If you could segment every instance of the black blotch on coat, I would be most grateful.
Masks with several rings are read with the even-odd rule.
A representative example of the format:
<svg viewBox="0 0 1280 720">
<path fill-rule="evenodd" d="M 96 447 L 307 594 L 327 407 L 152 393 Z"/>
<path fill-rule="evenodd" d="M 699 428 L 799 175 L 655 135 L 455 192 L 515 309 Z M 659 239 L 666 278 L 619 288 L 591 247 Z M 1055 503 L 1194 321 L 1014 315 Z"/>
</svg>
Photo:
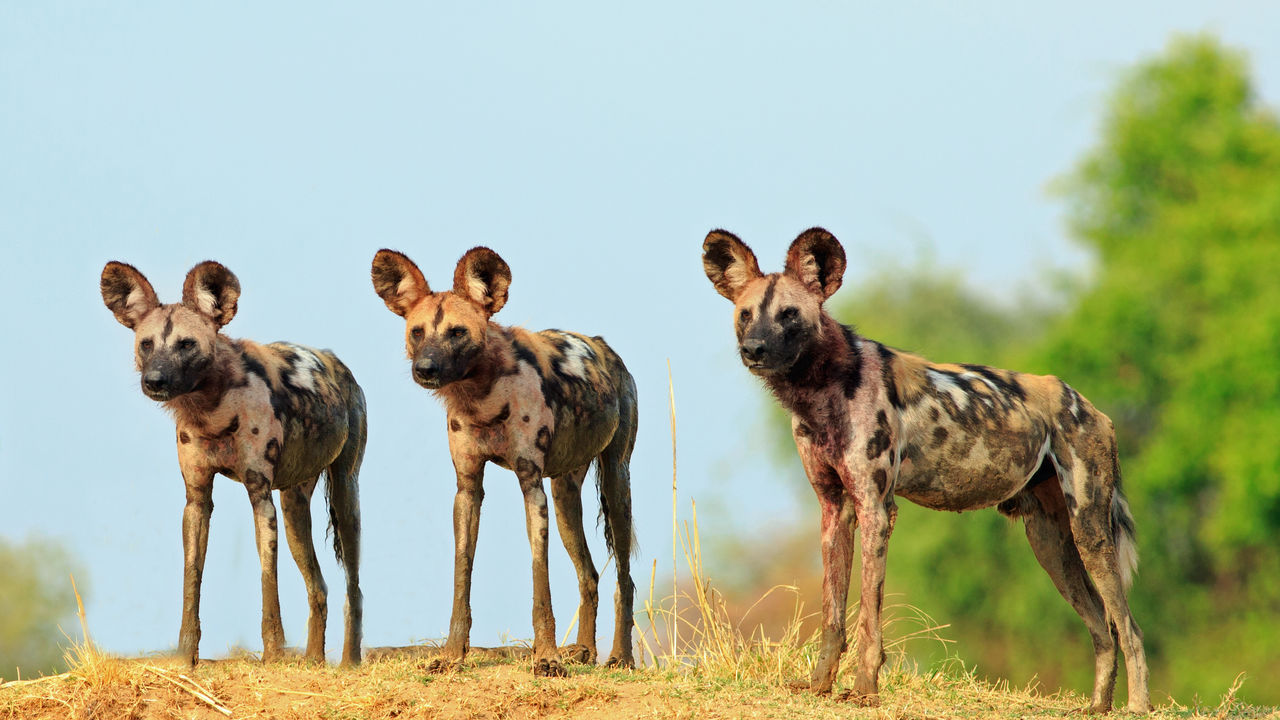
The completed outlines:
<svg viewBox="0 0 1280 720">
<path fill-rule="evenodd" d="M 239 428 L 240 421 L 238 415 L 234 416 L 226 428 L 217 435 L 220 437 L 226 437 L 235 434 Z"/>
<path fill-rule="evenodd" d="M 543 426 L 539 428 L 535 441 L 535 447 L 540 451 L 545 453 L 549 450 L 551 442 L 551 434 L 547 426 Z"/>
<path fill-rule="evenodd" d="M 992 385 L 1005 396 L 1022 401 L 1026 399 L 1025 389 L 1011 376 L 1002 371 L 986 366 L 970 364 L 963 364 L 962 367 L 969 371 L 982 377 Z"/>
<path fill-rule="evenodd" d="M 872 474 L 872 479 L 878 489 L 882 495 L 885 493 L 887 487 L 888 479 L 886 470 L 883 468 L 877 468 Z"/>
<path fill-rule="evenodd" d="M 935 448 L 941 446 L 946 440 L 949 434 L 946 428 L 940 427 L 936 427 L 933 432 L 932 435 L 931 447 Z"/>
<path fill-rule="evenodd" d="M 851 362 L 843 379 L 842 385 L 844 397 L 848 399 L 853 398 L 861 383 L 861 364 L 857 349 L 858 338 L 855 331 L 850 326 L 840 325 L 851 354 Z"/>
<path fill-rule="evenodd" d="M 522 417 L 522 421 L 526 423 L 530 422 L 530 416 L 528 415 L 523 415 Z"/>
<path fill-rule="evenodd" d="M 527 458 L 521 457 L 517 461 L 515 470 L 518 476 L 523 479 L 535 478 L 539 480 L 542 478 L 541 469 L 535 462 Z"/>
<path fill-rule="evenodd" d="M 887 398 L 893 407 L 901 409 L 904 405 L 903 400 L 896 385 L 896 376 L 894 370 L 895 353 L 886 346 L 877 344 L 877 349 L 880 357 L 882 368 L 882 382 L 884 386 Z"/>
<path fill-rule="evenodd" d="M 254 436 L 259 434 L 259 429 L 258 427 L 255 427 L 251 428 L 251 432 Z"/>
<path fill-rule="evenodd" d="M 265 450 L 264 457 L 273 467 L 279 462 L 280 456 L 280 444 L 277 438 L 272 438 L 268 440 Z"/>
<path fill-rule="evenodd" d="M 889 447 L 891 443 L 891 435 L 890 430 L 885 412 L 882 410 L 876 414 L 877 428 L 868 443 L 866 449 L 866 453 L 868 460 L 873 460 L 885 452 Z"/>
</svg>

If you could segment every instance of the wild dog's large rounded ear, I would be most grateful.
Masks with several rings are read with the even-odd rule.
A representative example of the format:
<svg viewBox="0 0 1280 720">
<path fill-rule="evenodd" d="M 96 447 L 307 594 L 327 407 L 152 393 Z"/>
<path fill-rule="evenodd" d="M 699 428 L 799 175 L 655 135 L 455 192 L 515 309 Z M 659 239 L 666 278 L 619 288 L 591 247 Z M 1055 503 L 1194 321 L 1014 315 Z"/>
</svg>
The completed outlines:
<svg viewBox="0 0 1280 720">
<path fill-rule="evenodd" d="M 477 303 L 491 315 L 495 314 L 506 304 L 512 276 L 509 266 L 497 253 L 486 247 L 479 246 L 467 251 L 459 261 L 455 270 L 453 291 Z"/>
<path fill-rule="evenodd" d="M 391 311 L 403 317 L 422 299 L 432 293 L 423 274 L 413 261 L 401 253 L 387 249 L 381 249 L 374 257 L 371 270 L 371 279 L 376 293 L 380 296 Z"/>
<path fill-rule="evenodd" d="M 101 275 L 100 288 L 104 303 L 122 325 L 133 329 L 146 313 L 160 305 L 158 298 L 150 282 L 133 266 L 111 260 L 105 265 Z"/>
<path fill-rule="evenodd" d="M 736 296 L 743 286 L 749 281 L 762 276 L 755 255 L 738 237 L 724 230 L 717 229 L 710 232 L 704 241 L 703 248 L 703 259 L 704 271 L 719 293 L 731 301 L 736 301 Z"/>
<path fill-rule="evenodd" d="M 205 261 L 192 268 L 185 278 L 183 288 L 183 304 L 211 319 L 219 327 L 224 326 L 232 320 L 237 311 L 237 305 L 240 294 L 240 285 L 236 276 L 228 269 L 219 263 L 212 261 Z"/>
<path fill-rule="evenodd" d="M 846 267 L 846 257 L 843 247 L 833 235 L 824 229 L 815 227 L 800 234 L 793 242 L 788 250 L 785 268 L 785 273 L 800 281 L 812 292 L 821 296 L 825 301 L 840 288 Z"/>
</svg>

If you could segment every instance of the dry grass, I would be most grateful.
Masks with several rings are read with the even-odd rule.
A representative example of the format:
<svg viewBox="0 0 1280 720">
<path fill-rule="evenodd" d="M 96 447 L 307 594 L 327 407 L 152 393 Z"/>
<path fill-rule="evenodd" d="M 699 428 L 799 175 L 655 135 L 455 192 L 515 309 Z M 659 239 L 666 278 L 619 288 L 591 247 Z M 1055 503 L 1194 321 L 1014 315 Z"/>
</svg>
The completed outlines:
<svg viewBox="0 0 1280 720">
<path fill-rule="evenodd" d="M 190 674 L 176 661 L 162 659 L 130 660 L 97 656 L 93 675 L 76 671 L 0 688 L 0 718 L 180 718 L 381 719 L 400 718 L 725 718 L 999 718 L 1062 717 L 1081 709 L 1088 699 L 1071 693 L 1050 694 L 982 682 L 959 667 L 931 673 L 915 673 L 893 668 L 884 674 L 881 706 L 867 709 L 838 699 L 788 691 L 775 683 L 715 675 L 708 671 L 682 672 L 651 668 L 629 672 L 574 665 L 568 678 L 533 678 L 527 660 L 478 656 L 457 672 L 438 676 L 426 673 L 427 658 L 390 655 L 350 670 L 311 666 L 299 660 L 264 665 L 252 658 L 204 662 Z M 1154 718 L 1278 718 L 1276 709 L 1240 705 L 1229 689 L 1218 706 L 1189 708 L 1172 704 L 1157 709 Z"/>
<path fill-rule="evenodd" d="M 172 658 L 124 659 L 109 657 L 92 644 L 82 604 L 79 611 L 84 637 L 67 651 L 68 673 L 0 685 L 0 718 L 256 718 L 353 720 L 403 718 L 684 718 L 891 719 L 1064 717 L 1087 705 L 1087 698 L 1068 692 L 1043 694 L 1034 684 L 1021 688 L 981 680 L 958 660 L 924 673 L 909 661 L 908 645 L 918 642 L 948 642 L 939 633 L 945 627 L 909 605 L 889 605 L 886 617 L 886 650 L 890 657 L 882 676 L 880 706 L 865 708 L 843 700 L 839 692 L 825 698 L 787 689 L 789 681 L 807 678 L 817 655 L 817 633 L 803 637 L 800 629 L 807 616 L 794 587 L 778 586 L 765 593 L 796 593 L 792 623 L 775 639 L 744 627 L 743 617 L 733 618 L 703 568 L 695 504 L 690 521 L 681 523 L 676 516 L 674 455 L 675 413 L 672 399 L 673 465 L 673 535 L 688 574 L 665 598 L 655 601 L 656 560 L 638 634 L 642 668 L 631 672 L 571 664 L 568 678 L 533 678 L 527 648 L 474 649 L 462 669 L 439 676 L 425 671 L 436 646 L 366 650 L 366 663 L 353 670 L 312 666 L 298 659 L 264 665 L 252 656 L 202 662 L 193 672 Z M 1184 706 L 1172 702 L 1156 709 L 1153 718 L 1280 718 L 1278 709 L 1244 705 L 1235 698 L 1242 678 L 1214 706 Z M 846 653 L 840 676 L 847 677 L 854 653 Z"/>
</svg>

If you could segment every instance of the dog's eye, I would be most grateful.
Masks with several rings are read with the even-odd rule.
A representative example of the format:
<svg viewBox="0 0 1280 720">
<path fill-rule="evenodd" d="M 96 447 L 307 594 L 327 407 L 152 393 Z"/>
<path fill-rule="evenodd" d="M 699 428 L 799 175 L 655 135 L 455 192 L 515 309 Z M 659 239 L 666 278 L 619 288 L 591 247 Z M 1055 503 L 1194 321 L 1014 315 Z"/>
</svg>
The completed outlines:
<svg viewBox="0 0 1280 720">
<path fill-rule="evenodd" d="M 182 352 L 188 352 L 195 348 L 196 344 L 196 340 L 189 338 L 183 338 L 178 341 L 176 345 L 177 349 Z"/>
<path fill-rule="evenodd" d="M 793 322 L 798 316 L 798 310 L 795 306 L 785 308 L 779 312 L 777 318 L 779 322 L 784 323 Z"/>
<path fill-rule="evenodd" d="M 154 341 L 151 339 L 145 339 L 139 342 L 139 350 L 145 354 L 150 353 L 153 349 L 154 345 Z"/>
<path fill-rule="evenodd" d="M 465 337 L 469 334 L 467 328 L 460 326 L 454 326 L 448 330 L 448 336 L 452 339 L 460 339 Z"/>
<path fill-rule="evenodd" d="M 745 309 L 740 310 L 738 314 L 739 321 L 744 323 L 750 320 L 752 315 L 751 310 L 743 308 Z"/>
<path fill-rule="evenodd" d="M 415 341 L 421 341 L 424 335 L 423 327 L 416 326 L 410 329 L 410 334 L 411 338 Z"/>
</svg>

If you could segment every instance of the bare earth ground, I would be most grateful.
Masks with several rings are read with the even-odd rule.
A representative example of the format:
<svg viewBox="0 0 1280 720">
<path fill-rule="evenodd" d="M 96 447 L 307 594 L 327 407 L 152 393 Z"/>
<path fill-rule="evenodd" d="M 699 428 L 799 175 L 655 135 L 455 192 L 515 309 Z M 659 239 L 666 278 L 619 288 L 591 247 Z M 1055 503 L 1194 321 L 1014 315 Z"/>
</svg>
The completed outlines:
<svg viewBox="0 0 1280 720">
<path fill-rule="evenodd" d="M 277 718 L 281 719 L 484 718 L 788 718 L 996 718 L 1061 717 L 1077 714 L 1087 699 L 1070 693 L 1047 695 L 1031 690 L 992 686 L 965 674 L 886 672 L 882 677 L 882 701 L 879 707 L 862 707 L 836 696 L 823 698 L 787 690 L 777 683 L 651 670 L 628 671 L 573 665 L 567 678 L 534 678 L 524 649 L 475 650 L 463 669 L 436 676 L 425 671 L 432 648 L 369 649 L 366 662 L 355 670 L 311 666 L 299 660 L 264 665 L 251 657 L 203 662 L 193 671 L 168 658 L 122 659 L 83 657 L 73 670 L 60 676 L 0 685 L 0 718 Z M 1233 701 L 1230 691 L 1215 707 L 1185 707 L 1170 703 L 1158 708 L 1153 717 L 1280 718 L 1277 708 L 1246 706 Z"/>
</svg>

